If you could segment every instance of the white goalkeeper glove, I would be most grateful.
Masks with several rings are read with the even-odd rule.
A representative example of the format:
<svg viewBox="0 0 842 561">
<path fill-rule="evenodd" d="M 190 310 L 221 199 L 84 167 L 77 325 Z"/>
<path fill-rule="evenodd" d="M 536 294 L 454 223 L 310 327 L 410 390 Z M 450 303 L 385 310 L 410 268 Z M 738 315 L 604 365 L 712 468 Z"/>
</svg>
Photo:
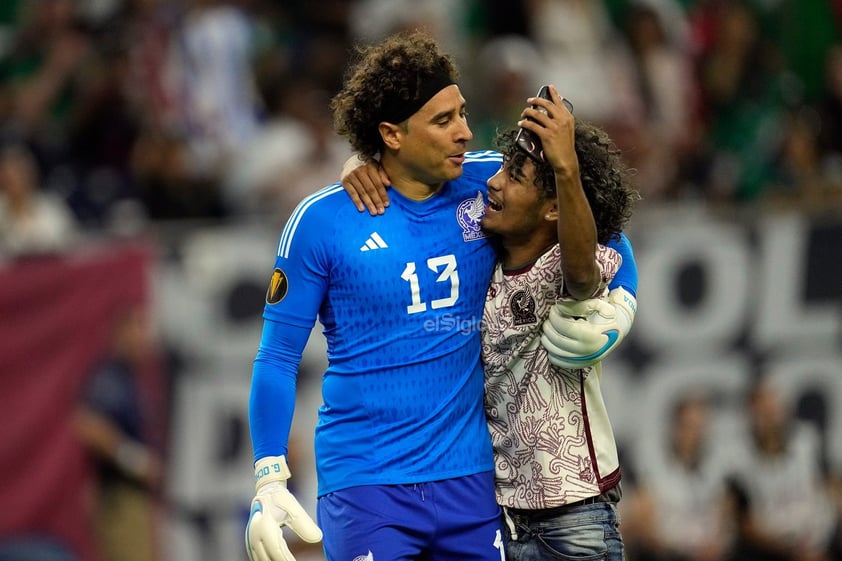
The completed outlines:
<svg viewBox="0 0 842 561">
<path fill-rule="evenodd" d="M 588 367 L 605 358 L 615 349 L 629 332 L 633 323 L 636 311 L 636 298 L 623 288 L 616 288 L 610 292 L 607 299 L 592 299 L 577 301 L 559 301 L 551 309 L 549 317 L 543 324 L 543 334 L 540 341 L 548 353 L 549 361 L 560 368 L 575 369 Z"/>
<path fill-rule="evenodd" d="M 255 464 L 256 496 L 252 501 L 250 515 L 245 534 L 245 545 L 249 561 L 295 561 L 283 537 L 282 526 L 289 526 L 304 542 L 315 543 L 321 540 L 322 532 L 296 499 L 286 488 L 290 473 L 284 456 L 262 458 Z"/>
</svg>

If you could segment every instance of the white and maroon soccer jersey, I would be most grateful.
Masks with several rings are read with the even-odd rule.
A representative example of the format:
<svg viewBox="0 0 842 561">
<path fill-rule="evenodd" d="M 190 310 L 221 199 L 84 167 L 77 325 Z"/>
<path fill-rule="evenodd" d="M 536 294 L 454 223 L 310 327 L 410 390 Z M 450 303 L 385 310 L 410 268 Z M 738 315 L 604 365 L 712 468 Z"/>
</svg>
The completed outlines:
<svg viewBox="0 0 842 561">
<path fill-rule="evenodd" d="M 551 364 L 540 342 L 542 323 L 561 294 L 562 281 L 560 248 L 557 244 L 528 269 L 504 272 L 498 263 L 487 295 L 483 319 L 482 334 L 486 389 L 486 413 L 495 454 L 498 502 L 503 506 L 526 509 L 544 509 L 574 502 L 596 495 L 617 484 L 620 476 L 615 440 L 600 389 L 601 365 L 575 370 L 565 370 Z M 608 284 L 623 261 L 615 250 L 599 246 L 597 256 L 603 279 L 596 295 L 605 296 Z"/>
</svg>

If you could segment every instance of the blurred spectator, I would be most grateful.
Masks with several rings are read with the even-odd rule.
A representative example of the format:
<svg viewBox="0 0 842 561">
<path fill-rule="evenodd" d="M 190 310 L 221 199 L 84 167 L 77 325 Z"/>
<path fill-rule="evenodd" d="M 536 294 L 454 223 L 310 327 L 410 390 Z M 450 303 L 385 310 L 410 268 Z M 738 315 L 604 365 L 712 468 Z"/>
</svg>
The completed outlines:
<svg viewBox="0 0 842 561">
<path fill-rule="evenodd" d="M 324 186 L 337 182 L 343 165 L 352 152 L 347 142 L 334 133 L 329 108 L 330 96 L 315 79 L 298 72 L 267 78 L 262 88 L 269 113 L 259 132 L 248 142 L 242 145 L 224 178 L 226 204 L 233 212 L 241 214 L 261 214 L 272 220 L 284 221 L 303 197 Z"/>
<path fill-rule="evenodd" d="M 193 173 L 187 140 L 175 128 L 157 127 L 147 123 L 134 145 L 130 157 L 130 165 L 133 176 L 137 182 L 139 196 L 150 219 L 155 220 L 202 218 L 220 218 L 227 213 L 220 199 L 217 173 L 212 177 L 198 177 Z"/>
<path fill-rule="evenodd" d="M 673 408 L 668 438 L 662 457 L 644 457 L 637 469 L 640 479 L 636 491 L 631 493 L 628 510 L 623 523 L 629 527 L 623 533 L 628 536 L 629 558 L 638 561 L 716 561 L 724 559 L 731 545 L 733 537 L 729 527 L 730 516 L 726 500 L 725 485 L 727 469 L 724 457 L 715 446 L 717 441 L 711 430 L 709 399 L 706 394 L 691 392 L 678 399 Z"/>
<path fill-rule="evenodd" d="M 706 0 L 694 12 L 692 23 L 696 29 L 696 37 L 704 37 L 697 61 L 706 143 L 703 149 L 708 151 L 709 165 L 701 184 L 708 201 L 743 202 L 757 200 L 770 178 L 770 164 L 779 145 L 782 115 L 785 107 L 783 59 L 776 45 L 762 35 L 757 15 L 743 0 L 731 1 Z"/>
<path fill-rule="evenodd" d="M 120 40 L 127 51 L 127 66 L 124 89 L 138 115 L 139 121 L 148 127 L 159 128 L 177 127 L 181 119 L 180 109 L 179 70 L 177 63 L 177 31 L 182 9 L 179 4 L 161 0 L 127 0 L 127 5 L 119 17 Z"/>
<path fill-rule="evenodd" d="M 727 561 L 793 561 L 794 557 L 779 549 L 758 539 L 756 525 L 751 509 L 750 500 L 743 485 L 733 478 L 728 478 L 727 485 L 730 500 L 733 506 L 736 535 L 733 549 Z"/>
<path fill-rule="evenodd" d="M 80 561 L 79 557 L 66 544 L 52 536 L 36 535 L 6 539 L 0 539 L 0 561 Z"/>
<path fill-rule="evenodd" d="M 825 561 L 829 559 L 832 545 L 839 523 L 822 463 L 821 439 L 815 426 L 797 419 L 790 404 L 784 402 L 783 395 L 772 380 L 760 377 L 750 388 L 747 403 L 747 431 L 744 442 L 736 447 L 734 489 L 738 504 L 740 539 L 733 558 L 740 561 L 751 559 L 779 559 L 791 561 Z"/>
<path fill-rule="evenodd" d="M 64 200 L 42 188 L 37 163 L 31 151 L 23 144 L 0 147 L 0 256 L 13 257 L 58 251 L 73 244 L 81 233 L 75 217 Z"/>
<path fill-rule="evenodd" d="M 787 73 L 788 89 L 787 95 L 790 102 L 814 102 L 820 94 L 823 86 L 824 64 L 825 54 L 832 45 L 842 39 L 840 21 L 837 20 L 833 3 L 842 6 L 837 0 L 816 0 L 812 1 L 796 0 L 749 0 L 752 8 L 756 13 L 760 24 L 761 33 L 770 41 L 777 45 L 783 58 L 782 62 Z"/>
<path fill-rule="evenodd" d="M 128 91 L 129 51 L 122 38 L 102 42 L 81 73 L 82 78 L 74 105 L 68 114 L 67 135 L 67 152 L 70 162 L 66 167 L 75 178 L 76 188 L 69 200 L 83 223 L 95 226 L 109 226 L 111 208 L 124 201 L 138 199 L 137 187 L 129 165 L 129 157 L 141 129 L 140 115 Z"/>
<path fill-rule="evenodd" d="M 639 170 L 636 177 L 637 187 L 645 199 L 673 198 L 678 188 L 682 162 L 686 161 L 696 147 L 699 132 L 695 117 L 697 89 L 693 80 L 691 55 L 679 34 L 670 32 L 658 9 L 648 3 L 634 2 L 625 14 L 623 29 L 629 48 L 638 103 L 637 112 L 627 115 L 627 136 L 624 141 L 626 156 L 631 166 Z"/>
<path fill-rule="evenodd" d="M 445 50 L 454 54 L 460 67 L 464 67 L 464 61 L 460 60 L 460 53 L 466 52 L 468 31 L 466 25 L 468 4 L 464 1 L 440 0 L 359 0 L 353 2 L 349 17 L 350 32 L 355 41 L 375 42 L 387 36 L 402 30 L 423 29 L 435 37 Z"/>
<path fill-rule="evenodd" d="M 20 6 L 23 0 L 7 0 L 4 2 L 0 3 L 0 59 L 6 56 L 14 41 L 16 23 Z"/>
<path fill-rule="evenodd" d="M 635 113 L 636 93 L 633 86 L 633 80 L 620 39 L 603 2 L 588 0 L 537 0 L 526 4 L 529 8 L 530 34 L 541 52 L 545 64 L 540 73 L 542 81 L 555 84 L 560 92 L 572 100 L 577 118 L 595 122 L 608 129 L 621 145 L 614 124 L 624 122 L 627 115 Z"/>
<path fill-rule="evenodd" d="M 0 63 L 0 82 L 3 86 L 6 103 L 0 105 L 0 121 L 5 135 L 14 134 L 28 141 L 51 166 L 61 159 L 67 124 L 67 117 L 74 104 L 85 60 L 91 51 L 91 37 L 78 16 L 74 0 L 43 0 L 35 2 L 22 2 L 19 7 L 17 25 L 12 43 Z"/>
<path fill-rule="evenodd" d="M 92 455 L 98 468 L 97 508 L 95 524 L 106 561 L 157 561 L 158 536 L 154 526 L 156 497 L 162 478 L 162 458 L 149 441 L 147 419 L 148 408 L 142 398 L 139 376 L 150 353 L 149 327 L 144 309 L 140 306 L 131 306 L 118 312 L 107 350 L 95 368 L 75 416 L 75 425 L 81 439 Z"/>
<path fill-rule="evenodd" d="M 824 175 L 837 190 L 837 201 L 841 202 L 838 193 L 842 191 L 842 42 L 831 48 L 827 53 L 825 60 L 824 89 L 817 105 L 819 130 L 818 138 L 822 171 Z"/>
<path fill-rule="evenodd" d="M 256 31 L 251 14 L 234 3 L 221 0 L 189 0 L 189 5 L 177 33 L 176 46 L 180 123 L 187 143 L 190 171 L 194 176 L 214 181 L 230 162 L 238 146 L 252 138 L 258 129 L 260 114 L 262 110 L 256 90 L 252 63 L 256 45 Z"/>
<path fill-rule="evenodd" d="M 823 172 L 818 136 L 821 127 L 816 112 L 805 106 L 790 112 L 782 123 L 782 135 L 779 148 L 771 165 L 771 174 L 762 196 L 763 202 L 773 208 L 785 209 L 800 208 L 805 210 L 820 211 L 824 209 L 830 200 L 833 189 L 829 179 Z"/>
<path fill-rule="evenodd" d="M 543 67 L 541 55 L 536 45 L 528 38 L 516 35 L 503 35 L 492 38 L 483 44 L 477 56 L 478 64 L 474 67 L 472 76 L 474 80 L 471 93 L 467 93 L 470 125 L 474 135 L 472 142 L 473 149 L 491 149 L 498 128 L 507 128 L 519 120 L 527 98 L 535 95 L 546 77 L 542 76 Z M 570 95 L 562 90 L 561 95 L 565 96 Z M 574 106 L 574 113 L 576 100 L 572 99 Z"/>
<path fill-rule="evenodd" d="M 295 30 L 294 38 L 295 68 L 311 77 L 319 87 L 325 89 L 332 94 L 340 89 L 343 75 L 351 48 L 351 27 L 352 11 L 364 0 L 322 0 L 318 2 L 303 2 L 288 3 L 293 19 L 292 26 Z M 421 2 L 415 2 L 410 11 L 421 10 Z M 264 0 L 271 4 L 277 0 Z"/>
</svg>

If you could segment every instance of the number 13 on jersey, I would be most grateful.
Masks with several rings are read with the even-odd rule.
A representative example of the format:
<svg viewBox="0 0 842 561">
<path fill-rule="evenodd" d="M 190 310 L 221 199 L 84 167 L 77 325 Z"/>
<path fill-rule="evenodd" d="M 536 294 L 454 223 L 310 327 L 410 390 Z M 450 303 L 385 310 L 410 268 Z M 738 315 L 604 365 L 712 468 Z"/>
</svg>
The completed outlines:
<svg viewBox="0 0 842 561">
<path fill-rule="evenodd" d="M 427 259 L 426 266 L 431 272 L 439 274 L 435 282 L 450 282 L 450 293 L 449 297 L 432 300 L 429 304 L 432 309 L 451 307 L 456 303 L 459 297 L 459 281 L 456 258 L 451 254 Z M 413 314 L 427 311 L 427 303 L 422 300 L 418 275 L 415 262 L 408 262 L 400 277 L 409 283 L 411 295 L 411 304 L 407 306 L 407 314 Z"/>
</svg>

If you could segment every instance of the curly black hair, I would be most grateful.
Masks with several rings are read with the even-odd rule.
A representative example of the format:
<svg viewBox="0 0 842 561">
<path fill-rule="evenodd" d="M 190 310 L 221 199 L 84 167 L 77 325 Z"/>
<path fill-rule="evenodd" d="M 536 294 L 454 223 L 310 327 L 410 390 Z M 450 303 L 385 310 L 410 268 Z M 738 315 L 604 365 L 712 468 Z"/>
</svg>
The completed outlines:
<svg viewBox="0 0 842 561">
<path fill-rule="evenodd" d="M 605 244 L 612 239 L 617 239 L 630 219 L 634 206 L 641 196 L 631 183 L 631 172 L 622 159 L 621 153 L 605 131 L 593 124 L 577 121 L 575 125 L 575 149 L 578 159 L 581 182 L 595 220 L 598 243 Z M 506 165 L 511 167 L 516 174 L 522 174 L 522 168 L 530 156 L 515 143 L 517 128 L 500 131 L 495 138 L 495 144 L 504 156 Z M 546 198 L 556 197 L 556 187 L 553 167 L 547 162 L 533 161 L 536 170 L 534 183 Z"/>
<path fill-rule="evenodd" d="M 418 97 L 424 79 L 432 75 L 445 73 L 455 82 L 458 76 L 458 71 L 451 56 L 442 52 L 435 40 L 423 32 L 416 30 L 393 35 L 381 42 L 370 46 L 356 46 L 355 59 L 348 72 L 342 89 L 331 101 L 335 131 L 340 135 L 348 137 L 352 148 L 365 159 L 370 160 L 381 152 L 383 144 L 378 128 L 384 104 L 394 98 L 410 100 Z"/>
</svg>

